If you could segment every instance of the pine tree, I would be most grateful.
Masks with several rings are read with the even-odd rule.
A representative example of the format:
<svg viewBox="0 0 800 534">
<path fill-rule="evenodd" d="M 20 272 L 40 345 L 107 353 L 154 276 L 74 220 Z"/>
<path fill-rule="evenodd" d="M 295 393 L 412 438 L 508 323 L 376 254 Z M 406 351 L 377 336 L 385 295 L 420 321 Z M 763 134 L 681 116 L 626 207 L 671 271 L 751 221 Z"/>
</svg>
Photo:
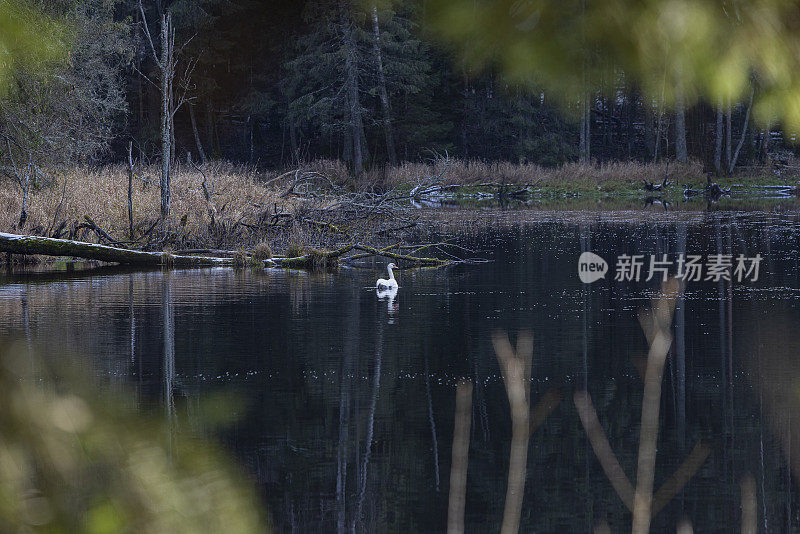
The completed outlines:
<svg viewBox="0 0 800 534">
<path fill-rule="evenodd" d="M 380 125 L 384 132 L 386 155 L 388 163 L 396 163 L 395 134 L 395 125 L 404 123 L 405 117 L 393 116 L 392 112 L 393 106 L 400 105 L 421 92 L 427 90 L 435 80 L 435 75 L 432 71 L 430 58 L 431 50 L 425 46 L 418 36 L 419 28 L 413 21 L 416 17 L 415 6 L 411 3 L 395 5 L 387 2 L 380 3 L 376 1 L 372 6 L 370 21 L 373 37 L 373 51 L 372 62 L 366 82 L 368 86 L 367 91 L 380 102 Z M 435 120 L 437 115 L 433 112 L 427 120 Z"/>
<path fill-rule="evenodd" d="M 365 133 L 363 125 L 367 111 L 362 105 L 362 81 L 367 61 L 367 51 L 371 49 L 368 34 L 362 29 L 366 16 L 349 3 L 326 0 L 308 2 L 304 10 L 305 33 L 297 37 L 291 59 L 285 63 L 283 90 L 288 102 L 287 119 L 293 127 L 300 129 L 313 139 L 327 140 L 329 150 L 336 146 L 343 146 L 342 157 L 352 165 L 353 173 L 360 174 L 367 158 Z"/>
</svg>

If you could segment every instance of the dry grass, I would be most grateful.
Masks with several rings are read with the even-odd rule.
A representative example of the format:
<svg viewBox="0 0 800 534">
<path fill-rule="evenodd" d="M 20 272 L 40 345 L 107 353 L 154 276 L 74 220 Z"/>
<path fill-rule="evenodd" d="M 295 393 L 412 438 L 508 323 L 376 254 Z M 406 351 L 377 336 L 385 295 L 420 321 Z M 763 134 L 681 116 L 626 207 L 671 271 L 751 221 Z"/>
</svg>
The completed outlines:
<svg viewBox="0 0 800 534">
<path fill-rule="evenodd" d="M 230 233 L 232 239 L 246 240 L 248 233 L 242 223 L 254 223 L 272 214 L 276 203 L 279 210 L 293 211 L 298 201 L 293 198 L 280 198 L 280 190 L 263 185 L 263 176 L 253 170 L 222 163 L 213 163 L 203 170 L 215 214 L 215 226 L 211 226 L 211 215 L 202 190 L 203 174 L 195 170 L 182 170 L 173 175 L 171 193 L 171 215 L 162 227 L 175 238 L 169 245 L 174 247 L 219 246 L 227 244 L 216 242 L 221 233 Z M 0 231 L 51 235 L 65 221 L 67 234 L 88 216 L 117 241 L 128 241 L 127 167 L 109 166 L 100 169 L 77 168 L 64 172 L 51 172 L 52 182 L 31 190 L 28 201 L 28 218 L 23 228 L 18 228 L 22 197 L 20 188 L 8 179 L 3 179 L 0 188 Z M 155 166 L 136 168 L 133 190 L 134 222 L 135 236 L 141 236 L 157 220 L 160 210 L 159 172 Z M 95 240 L 83 230 L 75 237 Z"/>
<path fill-rule="evenodd" d="M 308 172 L 316 172 L 325 176 L 334 183 L 339 185 L 343 185 L 349 182 L 351 178 L 350 172 L 346 164 L 342 160 L 321 159 L 317 159 L 301 165 L 302 170 Z"/>
<path fill-rule="evenodd" d="M 611 182 L 624 183 L 640 183 L 642 179 L 661 182 L 665 172 L 665 163 L 640 163 L 636 162 L 593 164 L 567 163 L 559 167 L 545 167 L 533 164 L 518 164 L 507 162 L 487 162 L 472 160 L 451 160 L 443 177 L 443 183 L 450 184 L 508 183 L 524 184 L 559 185 L 567 186 L 571 183 L 581 183 L 592 182 L 600 185 Z M 413 179 L 436 176 L 442 172 L 442 164 L 406 163 L 385 170 L 385 178 L 387 185 L 398 185 Z M 702 178 L 703 174 L 702 164 L 695 161 L 688 164 L 670 163 L 669 168 L 670 181 L 676 182 Z M 372 171 L 373 176 L 383 171 Z M 376 177 L 372 176 L 369 181 L 377 181 Z"/>
<path fill-rule="evenodd" d="M 270 245 L 266 241 L 262 241 L 254 247 L 252 255 L 254 260 L 261 262 L 265 261 L 264 260 L 272 258 L 273 254 Z"/>
<path fill-rule="evenodd" d="M 134 239 L 136 246 L 161 249 L 212 248 L 250 249 L 263 242 L 261 254 L 269 258 L 272 250 L 304 253 L 311 248 L 329 248 L 358 233 L 351 227 L 346 234 L 332 232 L 320 225 L 312 226 L 302 222 L 309 209 L 335 201 L 330 194 L 305 198 L 284 195 L 295 174 L 289 172 L 280 180 L 272 181 L 281 172 L 262 172 L 252 168 L 213 161 L 201 171 L 194 169 L 175 169 L 172 181 L 170 217 L 157 225 L 160 209 L 159 170 L 156 166 L 137 167 L 133 193 L 134 215 Z M 18 227 L 22 196 L 19 186 L 7 178 L 0 178 L 0 231 L 6 232 L 68 237 L 97 242 L 97 236 L 86 228 L 75 230 L 87 216 L 119 243 L 130 241 L 127 206 L 127 167 L 116 165 L 98 169 L 80 168 L 49 172 L 50 182 L 31 189 L 28 201 L 28 218 L 23 227 Z M 615 163 L 599 165 L 566 164 L 556 168 L 498 162 L 452 160 L 442 178 L 445 184 L 475 184 L 487 182 L 534 183 L 544 186 L 569 187 L 639 183 L 643 179 L 660 182 L 664 175 L 664 164 Z M 342 161 L 317 160 L 303 165 L 303 170 L 319 172 L 345 191 L 358 189 L 380 191 L 441 174 L 441 164 L 408 163 L 370 171 L 355 182 Z M 699 162 L 685 165 L 670 164 L 670 178 L 674 183 L 703 177 Z M 296 214 L 285 224 L 275 225 L 272 217 L 277 212 Z M 202 185 L 204 178 L 211 197 L 210 205 L 205 199 Z M 373 224 L 362 231 L 364 236 L 375 235 Z"/>
</svg>

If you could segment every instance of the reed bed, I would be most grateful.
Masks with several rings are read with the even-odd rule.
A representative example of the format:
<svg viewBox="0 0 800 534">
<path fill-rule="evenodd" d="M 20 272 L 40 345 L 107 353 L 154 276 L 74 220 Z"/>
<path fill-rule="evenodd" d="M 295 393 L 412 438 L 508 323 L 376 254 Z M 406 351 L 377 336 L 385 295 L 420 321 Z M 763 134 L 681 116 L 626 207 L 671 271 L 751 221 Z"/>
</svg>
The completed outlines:
<svg viewBox="0 0 800 534">
<path fill-rule="evenodd" d="M 557 167 L 546 167 L 534 164 L 520 164 L 508 162 L 486 162 L 475 160 L 451 160 L 447 165 L 447 169 L 441 178 L 444 184 L 477 184 L 484 183 L 535 184 L 555 186 L 584 185 L 588 183 L 595 183 L 599 185 L 610 183 L 640 183 L 644 179 L 653 182 L 663 181 L 666 169 L 665 163 L 614 162 L 597 164 L 567 163 Z M 442 172 L 443 162 L 433 163 L 406 163 L 383 170 L 373 170 L 371 181 L 378 181 L 375 174 L 385 174 L 387 184 L 396 186 L 417 177 L 434 176 Z M 684 164 L 671 162 L 668 169 L 670 182 L 689 181 L 703 178 L 703 168 L 701 162 L 694 161 Z"/>
<path fill-rule="evenodd" d="M 99 168 L 81 167 L 51 170 L 30 189 L 27 204 L 27 220 L 20 226 L 22 188 L 8 177 L 0 177 L 0 231 L 70 238 L 95 242 L 100 240 L 96 231 L 85 227 L 86 216 L 115 241 L 151 249 L 226 248 L 251 248 L 261 243 L 276 250 L 340 247 L 343 239 L 374 241 L 377 227 L 374 213 L 368 218 L 334 215 L 323 208 L 354 198 L 362 191 L 378 196 L 394 189 L 426 183 L 475 185 L 485 183 L 527 184 L 583 192 L 602 186 L 604 191 L 623 190 L 643 181 L 660 182 L 665 174 L 665 164 L 622 163 L 586 164 L 570 163 L 551 168 L 532 164 L 441 159 L 427 163 L 405 163 L 390 167 L 374 168 L 355 179 L 342 161 L 320 159 L 301 165 L 299 171 L 265 171 L 252 166 L 239 166 L 223 162 L 211 162 L 201 168 L 180 166 L 173 169 L 170 216 L 165 221 L 159 221 L 160 203 L 159 168 L 154 165 L 137 165 L 134 170 L 133 191 L 133 236 L 129 235 L 128 204 L 128 168 L 123 165 L 111 165 Z M 671 163 L 668 169 L 670 182 L 677 183 L 703 179 L 701 163 L 693 162 L 688 164 Z M 317 177 L 296 189 L 297 176 Z M 398 218 L 384 212 L 383 219 Z M 211 198 L 206 199 L 203 183 Z"/>
<path fill-rule="evenodd" d="M 123 242 L 129 240 L 128 197 L 128 171 L 126 166 L 113 165 L 100 168 L 77 167 L 64 171 L 55 170 L 46 173 L 46 179 L 32 187 L 28 197 L 27 218 L 23 226 L 19 225 L 22 201 L 21 188 L 9 179 L 0 179 L 0 231 L 52 235 L 63 222 L 65 235 L 89 217 L 101 228 L 116 240 Z M 171 212 L 163 226 L 176 236 L 184 236 L 185 246 L 207 246 L 227 243 L 215 243 L 221 231 L 258 220 L 266 214 L 272 215 L 276 209 L 290 211 L 296 208 L 298 201 L 295 197 L 281 198 L 281 191 L 275 186 L 264 185 L 268 176 L 250 168 L 215 162 L 204 167 L 202 171 L 195 169 L 181 169 L 173 174 L 171 182 Z M 159 169 L 155 166 L 135 167 L 133 186 L 133 223 L 135 236 L 140 236 L 158 220 L 160 209 Z M 202 186 L 204 179 L 210 195 L 210 203 L 206 201 Z M 94 238 L 86 233 L 74 237 L 89 240 Z M 210 211 L 212 207 L 215 213 L 212 227 Z"/>
</svg>

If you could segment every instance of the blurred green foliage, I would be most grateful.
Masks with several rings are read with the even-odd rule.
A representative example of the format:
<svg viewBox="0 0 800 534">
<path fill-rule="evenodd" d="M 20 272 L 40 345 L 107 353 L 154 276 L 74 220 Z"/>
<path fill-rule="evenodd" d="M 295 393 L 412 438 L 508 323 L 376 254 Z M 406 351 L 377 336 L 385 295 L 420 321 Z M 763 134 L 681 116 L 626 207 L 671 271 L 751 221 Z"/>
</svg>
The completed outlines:
<svg viewBox="0 0 800 534">
<path fill-rule="evenodd" d="M 179 439 L 167 424 L 142 417 L 122 408 L 118 400 L 97 398 L 89 381 L 61 371 L 57 375 L 48 371 L 42 359 L 31 358 L 29 349 L 23 345 L 0 347 L 0 472 L 0 532 L 81 532 L 96 533 L 143 532 L 149 533 L 264 532 L 267 528 L 259 512 L 260 506 L 254 493 L 215 448 L 199 440 Z"/>
<path fill-rule="evenodd" d="M 40 70 L 50 63 L 63 59 L 66 53 L 64 27 L 55 20 L 44 15 L 35 4 L 26 0 L 0 0 L 0 93 L 6 91 L 13 77 L 14 72 L 20 70 Z"/>
<path fill-rule="evenodd" d="M 716 104 L 721 99 L 735 99 L 749 93 L 751 82 L 756 86 L 755 116 L 762 122 L 780 121 L 792 132 L 800 132 L 800 3 L 788 0 L 764 0 L 757 2 L 706 0 L 431 0 L 427 5 L 428 17 L 435 34 L 456 47 L 460 57 L 470 68 L 497 66 L 513 79 L 541 84 L 561 96 L 564 103 L 575 102 L 587 90 L 613 86 L 613 81 L 620 72 L 637 84 L 648 97 L 672 103 L 681 87 L 689 104 L 703 97 Z"/>
</svg>

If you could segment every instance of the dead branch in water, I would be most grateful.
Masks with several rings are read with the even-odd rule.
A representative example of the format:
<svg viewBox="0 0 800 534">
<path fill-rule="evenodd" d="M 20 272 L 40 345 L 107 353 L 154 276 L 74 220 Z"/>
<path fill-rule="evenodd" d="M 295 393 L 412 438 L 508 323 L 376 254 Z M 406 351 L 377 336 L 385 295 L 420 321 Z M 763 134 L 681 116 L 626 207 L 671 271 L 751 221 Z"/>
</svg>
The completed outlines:
<svg viewBox="0 0 800 534">
<path fill-rule="evenodd" d="M 343 257 L 349 252 L 356 250 L 364 252 L 369 254 L 359 254 L 352 256 L 360 258 L 371 256 L 387 257 L 414 266 L 443 266 L 461 262 L 461 260 L 447 260 L 436 258 L 419 257 L 391 252 L 392 247 L 380 249 L 359 244 L 349 244 L 336 250 L 326 251 L 311 249 L 304 255 L 292 258 L 273 258 L 277 266 L 282 267 L 297 268 L 313 270 L 323 270 L 338 267 L 340 261 L 349 261 L 350 257 Z"/>
<path fill-rule="evenodd" d="M 373 256 L 389 258 L 402 263 L 407 267 L 437 267 L 461 264 L 469 264 L 484 263 L 489 261 L 481 258 L 474 258 L 462 259 L 447 253 L 450 258 L 444 259 L 436 257 L 421 257 L 391 251 L 397 249 L 402 249 L 401 245 L 397 244 L 380 249 L 362 244 L 348 244 L 338 249 L 330 251 L 323 251 L 312 249 L 306 254 L 291 258 L 273 258 L 276 265 L 281 267 L 308 268 L 315 270 L 333 263 L 348 262 Z M 447 243 L 439 243 L 419 247 L 418 251 L 431 246 L 441 246 L 450 245 Z M 352 251 L 361 251 L 361 253 L 345 256 Z"/>
<path fill-rule="evenodd" d="M 159 251 L 190 250 L 189 254 L 171 252 L 169 256 L 203 256 L 204 262 L 185 260 L 193 264 L 208 263 L 225 264 L 235 257 L 250 264 L 248 251 L 229 251 L 238 246 L 267 242 L 274 248 L 299 252 L 277 257 L 265 265 L 307 269 L 336 269 L 342 263 L 375 256 L 388 258 L 405 267 L 441 266 L 482 261 L 463 258 L 467 250 L 448 242 L 431 243 L 435 226 L 424 222 L 409 203 L 410 193 L 401 189 L 352 191 L 339 176 L 325 171 L 301 170 L 285 173 L 277 178 L 284 181 L 281 188 L 294 198 L 280 207 L 278 202 L 264 202 L 265 195 L 249 199 L 243 204 L 228 192 L 215 192 L 213 169 L 193 165 L 202 178 L 186 184 L 195 204 L 188 204 L 180 217 L 132 220 L 132 205 L 124 228 L 116 226 L 113 219 L 87 215 L 70 225 L 68 238 L 77 240 L 73 246 L 39 242 L 27 246 L 24 253 L 61 256 L 72 255 L 86 259 L 136 265 L 152 265 L 164 263 L 156 256 L 137 255 L 137 251 Z M 420 177 L 416 183 L 431 183 L 440 181 L 447 168 L 447 158 L 436 175 L 430 178 Z M 82 241 L 95 241 L 111 248 L 107 250 L 86 248 L 94 245 Z M 13 254 L 20 244 L 7 242 L 2 249 Z M 52 234 L 34 226 L 27 234 L 40 235 Z M 131 186 L 131 161 L 129 161 L 127 182 Z M 67 237 L 60 228 L 52 238 Z M 386 248 L 389 239 L 402 245 Z M 25 234 L 14 239 L 26 239 Z"/>
</svg>

